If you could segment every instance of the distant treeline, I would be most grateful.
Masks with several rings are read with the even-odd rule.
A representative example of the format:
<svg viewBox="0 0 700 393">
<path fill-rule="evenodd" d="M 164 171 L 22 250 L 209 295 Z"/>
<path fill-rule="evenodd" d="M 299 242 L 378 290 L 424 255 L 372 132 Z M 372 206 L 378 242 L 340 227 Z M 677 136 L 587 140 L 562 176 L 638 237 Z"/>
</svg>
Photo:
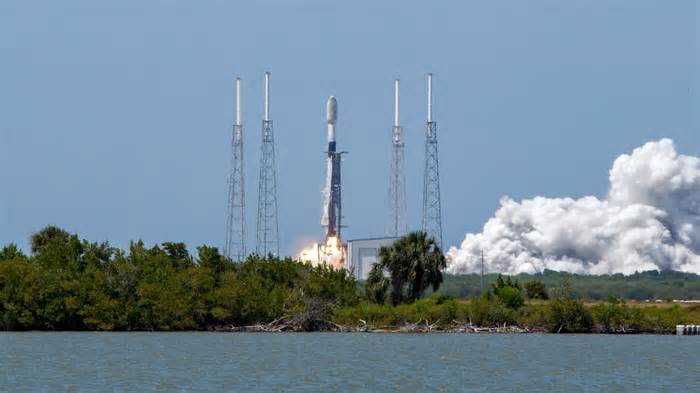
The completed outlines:
<svg viewBox="0 0 700 393">
<path fill-rule="evenodd" d="M 678 324 L 700 324 L 700 305 L 682 306 L 675 304 L 627 304 L 619 299 L 611 298 L 605 301 L 592 304 L 564 297 L 558 297 L 548 300 L 530 300 L 521 304 L 509 302 L 507 297 L 493 295 L 493 291 L 488 295 L 467 300 L 444 297 L 436 295 L 407 304 L 395 306 L 362 302 L 355 306 L 342 307 L 334 310 L 333 321 L 338 324 L 348 326 L 358 326 L 358 321 L 369 329 L 399 329 L 403 331 L 441 331 L 472 331 L 487 327 L 516 326 L 525 331 L 559 333 L 598 333 L 621 334 L 640 333 L 673 334 Z"/>
<path fill-rule="evenodd" d="M 565 279 L 571 283 L 573 293 L 576 298 L 591 300 L 602 300 L 612 296 L 628 300 L 645 300 L 700 299 L 700 275 L 673 271 L 648 271 L 625 276 L 621 274 L 605 275 L 583 275 L 551 271 L 547 270 L 540 274 L 521 274 L 514 277 L 522 283 L 535 280 L 544 282 L 548 288 L 555 288 Z M 456 297 L 469 297 L 478 296 L 481 292 L 481 276 L 477 274 L 466 275 L 445 275 L 439 294 Z M 484 285 L 487 289 L 497 278 L 499 274 L 485 274 L 484 279 Z"/>
</svg>

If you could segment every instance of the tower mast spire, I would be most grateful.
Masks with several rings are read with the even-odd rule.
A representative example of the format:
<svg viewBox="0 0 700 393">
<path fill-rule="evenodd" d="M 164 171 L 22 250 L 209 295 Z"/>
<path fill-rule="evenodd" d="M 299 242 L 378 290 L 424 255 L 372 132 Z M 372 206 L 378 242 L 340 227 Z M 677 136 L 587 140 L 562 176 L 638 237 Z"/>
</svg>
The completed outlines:
<svg viewBox="0 0 700 393">
<path fill-rule="evenodd" d="M 258 191 L 256 253 L 263 256 L 270 254 L 279 255 L 278 218 L 276 165 L 273 124 L 270 115 L 270 72 L 265 72 L 265 79 L 264 116 L 262 126 L 262 137 Z"/>
<path fill-rule="evenodd" d="M 243 162 L 243 133 L 241 115 L 241 82 L 240 78 L 236 78 L 236 106 L 235 110 L 236 116 L 232 138 L 232 156 L 231 165 L 228 182 L 228 195 L 226 229 L 226 235 L 224 249 L 224 255 L 236 261 L 243 261 L 247 255 L 246 250 L 245 215 L 245 196 Z"/>
<path fill-rule="evenodd" d="M 435 240 L 438 246 L 442 249 L 442 228 L 441 205 L 438 150 L 437 125 L 433 118 L 432 75 L 430 72 L 427 76 L 428 109 L 426 127 L 423 197 L 422 226 L 422 231 L 426 233 Z"/>
<path fill-rule="evenodd" d="M 402 128 L 400 125 L 400 96 L 399 92 L 400 86 L 400 82 L 397 78 L 394 82 L 394 120 L 392 130 L 392 150 L 390 166 L 388 198 L 388 213 L 386 229 L 386 235 L 390 237 L 398 237 L 402 235 L 406 232 L 406 195 L 404 165 L 404 143 L 402 137 Z"/>
</svg>

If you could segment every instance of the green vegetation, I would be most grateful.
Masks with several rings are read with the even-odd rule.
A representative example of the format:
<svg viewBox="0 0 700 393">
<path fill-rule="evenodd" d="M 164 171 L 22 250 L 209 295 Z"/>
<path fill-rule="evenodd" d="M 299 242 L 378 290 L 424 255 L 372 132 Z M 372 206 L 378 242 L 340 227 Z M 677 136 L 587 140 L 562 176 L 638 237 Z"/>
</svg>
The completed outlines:
<svg viewBox="0 0 700 393">
<path fill-rule="evenodd" d="M 55 227 L 48 227 L 31 237 L 33 256 L 26 256 L 14 245 L 5 246 L 0 252 L 0 329 L 95 330 L 166 330 L 201 329 L 221 325 L 244 325 L 269 322 L 285 317 L 302 329 L 313 330 L 329 318 L 332 307 L 357 305 L 356 282 L 345 272 L 322 267 L 313 267 L 288 259 L 252 256 L 242 264 L 236 264 L 221 256 L 216 248 L 200 246 L 195 257 L 191 256 L 183 243 L 165 243 L 147 249 L 141 241 L 131 243 L 128 253 L 105 244 L 90 243 Z"/>
<path fill-rule="evenodd" d="M 47 227 L 30 238 L 31 255 L 26 255 L 14 244 L 0 248 L 0 330 L 178 330 L 211 329 L 235 330 L 239 327 L 254 326 L 264 330 L 363 330 L 389 328 L 410 331 L 414 327 L 468 331 L 460 328 L 517 326 L 528 331 L 624 333 L 671 333 L 677 324 L 700 323 L 700 305 L 689 305 L 625 302 L 617 293 L 632 290 L 634 282 L 657 294 L 672 287 L 693 294 L 700 285 L 699 276 L 679 273 L 640 273 L 627 280 L 618 276 L 590 277 L 548 272 L 534 276 L 520 275 L 515 277 L 489 276 L 487 289 L 481 292 L 480 276 L 442 276 L 445 260 L 435 243 L 421 233 L 410 234 L 380 252 L 381 261 L 372 272 L 372 277 L 363 289 L 346 272 L 323 267 L 312 267 L 287 258 L 252 256 L 242 263 L 234 263 L 221 255 L 216 248 L 201 245 L 192 256 L 183 243 L 166 242 L 149 248 L 140 241 L 132 242 L 128 250 L 117 249 L 106 243 L 91 243 L 56 227 Z M 469 281 L 469 296 L 452 297 L 449 293 Z M 605 301 L 589 301 L 597 298 L 601 288 L 609 288 Z M 432 291 L 432 295 L 424 299 L 424 292 Z"/>
<path fill-rule="evenodd" d="M 543 281 L 537 280 L 533 280 L 525 283 L 524 288 L 526 292 L 528 299 L 537 299 L 546 300 L 550 298 L 546 290 L 546 287 Z"/>
<path fill-rule="evenodd" d="M 454 330 L 460 326 L 493 327 L 506 325 L 521 327 L 530 331 L 539 331 L 555 333 L 593 332 L 600 333 L 648 333 L 669 334 L 674 332 L 677 324 L 700 323 L 700 306 L 660 305 L 635 305 L 622 303 L 614 305 L 609 303 L 587 304 L 581 301 L 565 298 L 558 298 L 550 301 L 528 303 L 516 310 L 507 307 L 494 298 L 485 297 L 469 300 L 464 300 L 435 296 L 412 303 L 395 306 L 363 302 L 354 306 L 336 308 L 333 312 L 333 322 L 345 326 L 365 325 L 373 329 L 390 329 L 410 325 L 414 326 L 418 325 L 433 326 L 433 330 L 448 329 Z"/>
<path fill-rule="evenodd" d="M 517 280 L 510 277 L 503 279 L 502 275 L 498 275 L 497 279 L 492 285 L 493 296 L 497 299 L 499 303 L 508 308 L 516 310 L 524 305 L 524 300 L 522 294 L 522 288 Z M 485 293 L 486 297 L 489 298 L 490 293 Z"/>
<path fill-rule="evenodd" d="M 611 296 L 628 300 L 667 299 L 700 299 L 700 275 L 673 271 L 648 271 L 626 276 L 620 274 L 592 276 L 550 271 L 546 271 L 541 274 L 520 274 L 513 277 L 523 284 L 527 293 L 528 281 L 541 281 L 548 288 L 557 288 L 564 279 L 569 279 L 573 290 L 577 298 L 591 300 L 604 300 Z M 461 298 L 479 296 L 481 292 L 481 278 L 478 274 L 456 275 L 446 275 L 438 293 L 448 296 Z M 491 285 L 497 278 L 498 274 L 487 274 L 484 278 L 485 286 Z"/>
<path fill-rule="evenodd" d="M 396 240 L 391 246 L 379 248 L 379 262 L 375 264 L 370 272 L 366 285 L 366 292 L 367 298 L 377 303 L 384 303 L 386 296 L 390 298 L 392 304 L 397 305 L 406 301 L 410 302 L 419 299 L 428 287 L 432 287 L 433 291 L 437 291 L 443 280 L 442 271 L 446 266 L 446 259 L 434 239 L 428 237 L 425 232 L 412 232 Z M 390 288 L 390 294 L 386 294 Z M 388 272 L 388 277 L 384 275 Z"/>
</svg>

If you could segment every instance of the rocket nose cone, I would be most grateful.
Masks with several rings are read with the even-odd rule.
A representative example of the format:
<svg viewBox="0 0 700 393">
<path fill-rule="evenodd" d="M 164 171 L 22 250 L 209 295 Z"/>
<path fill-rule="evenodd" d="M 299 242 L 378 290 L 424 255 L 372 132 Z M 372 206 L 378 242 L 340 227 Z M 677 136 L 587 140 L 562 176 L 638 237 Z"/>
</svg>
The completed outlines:
<svg viewBox="0 0 700 393">
<path fill-rule="evenodd" d="M 330 123 L 335 123 L 337 119 L 337 101 L 335 97 L 334 96 L 330 96 L 327 103 L 327 122 Z"/>
</svg>

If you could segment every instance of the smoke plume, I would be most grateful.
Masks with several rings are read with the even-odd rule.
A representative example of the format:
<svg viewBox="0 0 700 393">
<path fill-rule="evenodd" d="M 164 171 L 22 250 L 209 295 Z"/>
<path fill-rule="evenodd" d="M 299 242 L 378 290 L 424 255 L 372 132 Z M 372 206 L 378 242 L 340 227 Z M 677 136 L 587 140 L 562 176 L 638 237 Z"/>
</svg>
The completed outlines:
<svg viewBox="0 0 700 393">
<path fill-rule="evenodd" d="M 605 199 L 589 196 L 578 199 L 537 197 L 517 202 L 504 196 L 494 216 L 487 221 L 481 233 L 467 235 L 459 248 L 451 247 L 448 252 L 448 272 L 455 274 L 481 271 L 480 250 L 484 251 L 484 267 L 486 271 L 510 274 L 540 272 L 546 269 L 587 274 L 632 273 L 651 270 L 675 270 L 700 274 L 700 158 L 678 154 L 671 139 L 661 139 L 637 148 L 629 155 L 623 154 L 615 160 L 609 174 L 610 189 Z"/>
</svg>

